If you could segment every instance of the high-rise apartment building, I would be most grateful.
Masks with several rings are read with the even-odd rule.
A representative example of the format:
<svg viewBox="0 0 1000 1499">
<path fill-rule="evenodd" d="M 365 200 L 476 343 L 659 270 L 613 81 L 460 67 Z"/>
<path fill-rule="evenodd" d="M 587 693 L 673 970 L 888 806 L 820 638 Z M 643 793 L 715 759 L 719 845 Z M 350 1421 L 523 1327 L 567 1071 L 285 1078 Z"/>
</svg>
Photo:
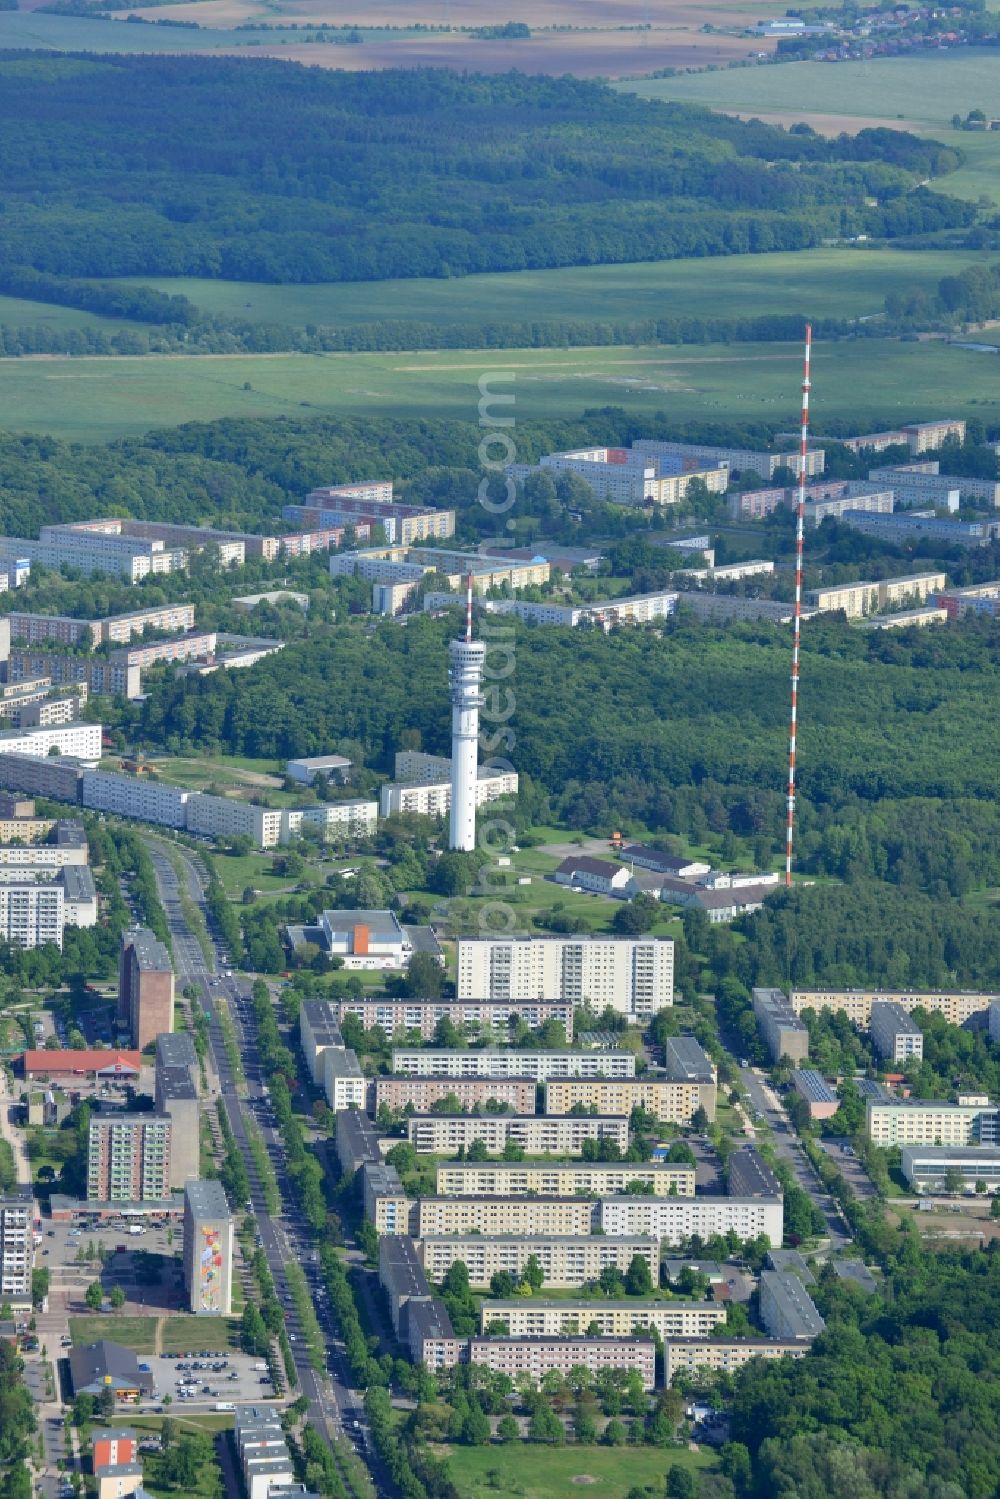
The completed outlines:
<svg viewBox="0 0 1000 1499">
<path fill-rule="evenodd" d="M 174 1064 L 164 1058 L 158 1043 L 155 1067 L 154 1107 L 157 1113 L 170 1118 L 172 1126 L 170 1161 L 170 1186 L 174 1189 L 183 1189 L 187 1182 L 200 1177 L 200 1107 L 197 1085 L 188 1066 Z"/>
<path fill-rule="evenodd" d="M 45 876 L 40 877 L 25 870 L 4 869 L 0 878 L 0 936 L 13 947 L 27 950 L 48 944 L 62 947 L 65 918 L 65 891 L 62 883 Z"/>
<path fill-rule="evenodd" d="M 174 976 L 170 957 L 164 945 L 146 928 L 139 928 L 123 933 L 119 961 L 118 1023 L 129 1030 L 133 1046 L 141 1051 L 154 1042 L 160 1034 L 173 1030 L 174 1006 Z"/>
<path fill-rule="evenodd" d="M 31 1187 L 24 1186 L 12 1190 L 0 1197 L 0 1300 L 9 1303 L 14 1312 L 26 1310 L 32 1305 L 31 1278 L 34 1257 L 32 1212 L 33 1208 Z"/>
<path fill-rule="evenodd" d="M 493 1001 L 556 998 L 601 1011 L 608 1007 L 633 1016 L 650 1016 L 673 1003 L 674 945 L 668 938 L 586 937 L 527 937 L 460 939 L 457 945 L 457 998 L 482 997 Z"/>
<path fill-rule="evenodd" d="M 189 1310 L 197 1315 L 228 1316 L 232 1310 L 232 1277 L 234 1234 L 234 1222 L 221 1182 L 212 1179 L 203 1181 L 187 1181 L 184 1190 L 183 1252 L 184 1278 Z"/>
<path fill-rule="evenodd" d="M 171 1121 L 166 1115 L 146 1114 L 99 1114 L 92 1117 L 89 1132 L 87 1201 L 108 1202 L 132 1202 L 165 1201 L 170 1194 Z"/>
</svg>

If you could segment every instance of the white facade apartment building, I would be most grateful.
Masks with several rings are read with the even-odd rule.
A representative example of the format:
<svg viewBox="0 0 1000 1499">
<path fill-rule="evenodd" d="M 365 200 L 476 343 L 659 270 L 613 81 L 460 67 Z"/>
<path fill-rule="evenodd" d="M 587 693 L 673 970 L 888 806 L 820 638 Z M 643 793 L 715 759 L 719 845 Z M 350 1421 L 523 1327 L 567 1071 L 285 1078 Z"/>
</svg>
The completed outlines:
<svg viewBox="0 0 1000 1499">
<path fill-rule="evenodd" d="M 417 1236 L 479 1233 L 484 1235 L 513 1234 L 524 1236 L 574 1235 L 589 1236 L 594 1224 L 596 1205 L 587 1199 L 477 1197 L 471 1198 L 429 1196 L 419 1199 Z M 639 1232 L 639 1230 L 615 1230 L 622 1232 Z"/>
<path fill-rule="evenodd" d="M 208 837 L 249 836 L 258 848 L 275 847 L 281 840 L 283 813 L 280 809 L 269 809 L 231 798 L 194 792 L 188 799 L 186 813 L 186 826 L 188 831 Z"/>
<path fill-rule="evenodd" d="M 557 1370 L 567 1375 L 575 1366 L 583 1366 L 593 1374 L 608 1369 L 640 1373 L 644 1390 L 652 1391 L 655 1381 L 656 1346 L 650 1337 L 632 1337 L 619 1339 L 544 1337 L 525 1339 L 471 1337 L 468 1344 L 468 1361 L 507 1375 L 514 1380 L 523 1373 L 539 1381 L 549 1370 Z"/>
<path fill-rule="evenodd" d="M 575 1115 L 561 1117 L 494 1115 L 416 1115 L 407 1119 L 407 1137 L 418 1153 L 451 1154 L 479 1140 L 491 1154 L 500 1155 L 508 1142 L 516 1143 L 529 1155 L 579 1155 L 585 1140 L 611 1139 L 623 1154 L 629 1143 L 629 1122 L 627 1117 L 602 1117 Z"/>
<path fill-rule="evenodd" d="M 539 1081 L 560 1077 L 604 1077 L 629 1078 L 635 1075 L 635 1054 L 624 1050 L 602 1050 L 588 1051 L 474 1048 L 465 1050 L 425 1048 L 393 1048 L 392 1073 L 419 1076 L 490 1077 L 531 1077 Z"/>
<path fill-rule="evenodd" d="M 654 1196 L 672 1195 L 693 1197 L 695 1193 L 695 1168 L 688 1165 L 634 1163 L 630 1162 L 512 1163 L 451 1162 L 437 1165 L 436 1191 L 439 1196 L 523 1197 L 536 1195 L 562 1197 L 585 1195 L 593 1197 L 626 1194 L 633 1182 L 649 1188 Z"/>
<path fill-rule="evenodd" d="M 17 754 L 43 758 L 56 754 L 60 757 L 71 757 L 85 763 L 96 764 L 101 755 L 102 731 L 100 724 L 75 721 L 70 724 L 24 730 L 3 731 L 0 735 L 0 754 Z"/>
<path fill-rule="evenodd" d="M 187 826 L 187 806 L 191 793 L 180 787 L 163 783 L 148 777 L 96 770 L 85 770 L 81 782 L 81 801 L 85 807 L 119 816 L 179 829 Z"/>
<path fill-rule="evenodd" d="M 133 584 L 151 574 L 162 574 L 184 569 L 187 565 L 187 553 L 181 550 L 167 550 L 162 543 L 55 526 L 46 526 L 37 540 L 0 538 L 0 550 L 8 551 L 13 546 L 16 555 L 28 557 L 33 563 L 58 570 L 64 563 L 87 573 L 111 574 Z"/>
<path fill-rule="evenodd" d="M 65 920 L 65 898 L 62 884 L 42 878 L 35 878 L 24 872 L 4 871 L 0 878 L 0 936 L 13 947 L 28 950 L 50 943 L 62 948 Z"/>
<path fill-rule="evenodd" d="M 445 816 L 450 812 L 452 791 L 451 782 L 447 781 L 415 784 L 395 782 L 386 783 L 380 789 L 379 813 L 383 817 L 407 813 L 425 816 Z M 508 797 L 517 797 L 519 780 L 517 772 L 495 772 L 482 765 L 477 772 L 475 799 L 477 807 Z"/>
<path fill-rule="evenodd" d="M 699 1301 L 589 1300 L 546 1300 L 534 1297 L 508 1300 L 485 1300 L 480 1309 L 481 1332 L 486 1333 L 493 1322 L 507 1323 L 509 1337 L 575 1336 L 626 1337 L 652 1326 L 663 1340 L 668 1337 L 709 1337 L 715 1327 L 726 1322 L 727 1310 L 723 1303 Z"/>
<path fill-rule="evenodd" d="M 873 1144 L 883 1148 L 908 1145 L 966 1146 L 972 1144 L 1000 1144 L 1000 1111 L 985 1098 L 951 1103 L 935 1100 L 918 1101 L 869 1102 L 867 1112 L 867 1136 Z"/>
<path fill-rule="evenodd" d="M 537 1259 L 545 1275 L 545 1284 L 552 1289 L 578 1288 L 598 1280 L 603 1269 L 612 1265 L 624 1275 L 637 1255 L 645 1260 L 655 1284 L 659 1273 L 659 1240 L 649 1236 L 562 1235 L 506 1234 L 492 1235 L 474 1234 L 422 1235 L 417 1246 L 422 1265 L 429 1281 L 441 1282 L 452 1264 L 460 1261 L 467 1266 L 471 1286 L 488 1286 L 494 1274 L 503 1271 L 519 1277 L 531 1257 Z"/>
<path fill-rule="evenodd" d="M 644 1017 L 673 1004 L 674 942 L 663 938 L 610 938 L 592 937 L 536 937 L 460 939 L 457 944 L 457 998 L 485 997 L 494 1000 L 554 997 L 599 1011 L 609 1006 L 622 1013 Z"/>
<path fill-rule="evenodd" d="M 326 839 L 339 832 L 358 837 L 370 836 L 377 829 L 378 803 L 362 799 L 351 799 L 342 801 L 321 804 L 314 807 L 285 809 L 281 832 L 281 842 L 287 842 L 302 835 L 311 829 L 318 829 Z"/>
<path fill-rule="evenodd" d="M 126 644 L 135 636 L 141 636 L 148 627 L 173 632 L 189 631 L 195 625 L 195 605 L 178 603 L 159 606 L 122 615 L 108 617 L 91 623 L 90 627 L 96 645 L 105 642 Z"/>
<path fill-rule="evenodd" d="M 764 1233 L 773 1248 L 781 1247 L 783 1232 L 783 1205 L 781 1199 L 753 1198 L 657 1198 L 620 1196 L 602 1200 L 599 1205 L 599 1224 L 608 1235 L 649 1234 L 672 1246 L 679 1245 L 696 1234 L 703 1239 L 735 1232 L 741 1240 L 753 1239 Z"/>
</svg>

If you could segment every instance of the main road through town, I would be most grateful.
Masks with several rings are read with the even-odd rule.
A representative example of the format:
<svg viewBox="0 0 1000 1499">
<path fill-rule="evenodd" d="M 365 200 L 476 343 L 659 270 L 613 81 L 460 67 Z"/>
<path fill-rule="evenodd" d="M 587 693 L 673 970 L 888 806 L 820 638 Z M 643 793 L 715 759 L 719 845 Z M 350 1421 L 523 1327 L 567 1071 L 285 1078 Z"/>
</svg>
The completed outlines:
<svg viewBox="0 0 1000 1499">
<path fill-rule="evenodd" d="M 311 1261 L 311 1244 L 305 1224 L 296 1217 L 281 1141 L 260 1106 L 267 1097 L 259 1060 L 248 980 L 230 974 L 206 907 L 201 863 L 181 844 L 170 844 L 170 854 L 183 863 L 187 897 L 201 910 L 212 946 L 208 954 L 185 918 L 179 877 L 163 840 L 144 833 L 171 937 L 178 990 L 191 985 L 209 1020 L 210 1055 L 206 1060 L 210 1100 L 221 1099 L 246 1166 L 258 1232 L 284 1313 L 301 1392 L 309 1402 L 308 1420 L 328 1443 L 341 1436 L 354 1444 L 370 1472 L 380 1499 L 391 1499 L 398 1491 L 384 1465 L 370 1445 L 361 1392 L 352 1387 L 342 1343 L 335 1335 L 328 1303 L 314 1296 L 319 1276 Z M 327 1373 L 319 1376 L 311 1367 L 284 1268 L 293 1261 L 303 1265 L 312 1285 L 316 1312 L 327 1341 Z M 263 1187 L 249 1144 L 247 1122 L 252 1115 L 264 1113 L 259 1124 L 277 1179 L 283 1212 L 272 1217 L 266 1210 Z M 234 1027 L 246 1084 L 241 1090 L 230 1062 L 219 1020 L 219 1008 L 227 1005 Z"/>
</svg>

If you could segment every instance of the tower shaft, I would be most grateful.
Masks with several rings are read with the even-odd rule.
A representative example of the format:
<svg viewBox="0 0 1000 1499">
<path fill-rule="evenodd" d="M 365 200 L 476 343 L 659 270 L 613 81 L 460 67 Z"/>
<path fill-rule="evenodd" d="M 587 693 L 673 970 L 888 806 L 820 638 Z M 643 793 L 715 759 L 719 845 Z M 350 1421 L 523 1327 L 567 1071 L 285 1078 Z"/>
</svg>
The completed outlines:
<svg viewBox="0 0 1000 1499">
<path fill-rule="evenodd" d="M 486 648 L 483 642 L 468 639 L 451 642 L 449 648 L 449 674 L 452 708 L 452 769 L 449 848 L 471 852 L 476 847 L 476 801 L 478 758 L 479 710 L 482 705 L 481 684 Z"/>
</svg>

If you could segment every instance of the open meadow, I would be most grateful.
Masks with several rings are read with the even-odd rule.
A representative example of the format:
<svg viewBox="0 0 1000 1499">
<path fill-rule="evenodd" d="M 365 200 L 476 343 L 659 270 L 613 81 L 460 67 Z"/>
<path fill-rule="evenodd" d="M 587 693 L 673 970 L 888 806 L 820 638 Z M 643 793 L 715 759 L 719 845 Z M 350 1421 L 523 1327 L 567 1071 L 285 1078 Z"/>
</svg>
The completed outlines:
<svg viewBox="0 0 1000 1499">
<path fill-rule="evenodd" d="M 450 416 L 477 422 L 480 378 L 513 377 L 517 419 L 577 416 L 588 408 L 614 405 L 639 415 L 662 412 L 677 420 L 764 420 L 781 430 L 795 424 L 802 355 L 798 344 L 765 343 L 727 346 L 603 348 L 379 354 L 82 358 L 37 358 L 0 361 L 0 404 L 7 430 L 45 432 L 70 441 L 101 442 L 186 422 L 231 417 L 336 415 L 417 417 Z M 814 416 L 818 429 L 840 417 L 863 429 L 940 415 L 942 411 L 996 422 L 1000 401 L 1000 363 L 995 356 L 937 342 L 907 343 L 867 338 L 819 345 L 814 350 Z"/>
<path fill-rule="evenodd" d="M 598 1499 L 624 1499 L 631 1488 L 655 1484 L 653 1491 L 660 1494 L 665 1476 L 672 1466 L 681 1466 L 693 1472 L 710 1471 L 715 1465 L 714 1455 L 707 1451 L 674 1450 L 670 1452 L 633 1446 L 625 1452 L 607 1447 L 578 1447 L 552 1448 L 519 1445 L 499 1448 L 454 1446 L 447 1448 L 449 1473 L 462 1499 L 563 1499 L 576 1492 Z"/>
<path fill-rule="evenodd" d="M 878 125 L 911 130 L 963 151 L 966 159 L 962 167 L 936 184 L 940 190 L 971 201 L 986 197 L 1000 204 L 1000 131 L 974 132 L 952 129 L 952 117 L 980 107 L 989 117 L 1000 117 L 1000 57 L 995 49 L 962 48 L 952 52 L 923 53 L 903 58 L 885 58 L 834 64 L 803 62 L 763 68 L 708 72 L 666 79 L 635 80 L 617 85 L 642 97 L 697 103 L 743 117 L 755 116 L 786 127 L 803 120 L 825 135 Z"/>
<path fill-rule="evenodd" d="M 760 316 L 798 310 L 815 317 L 861 318 L 881 311 L 887 291 L 901 283 L 934 289 L 940 278 L 991 258 L 974 251 L 922 251 L 826 247 L 806 251 L 734 256 L 724 259 L 700 258 L 488 274 L 449 279 L 431 278 L 310 285 L 280 285 L 191 278 L 125 278 L 120 284 L 146 285 L 170 295 L 184 295 L 205 313 L 254 322 L 341 327 L 399 319 L 436 324 L 463 323 L 487 326 L 497 322 L 545 320 L 618 321 L 678 317 L 718 318 Z"/>
</svg>

